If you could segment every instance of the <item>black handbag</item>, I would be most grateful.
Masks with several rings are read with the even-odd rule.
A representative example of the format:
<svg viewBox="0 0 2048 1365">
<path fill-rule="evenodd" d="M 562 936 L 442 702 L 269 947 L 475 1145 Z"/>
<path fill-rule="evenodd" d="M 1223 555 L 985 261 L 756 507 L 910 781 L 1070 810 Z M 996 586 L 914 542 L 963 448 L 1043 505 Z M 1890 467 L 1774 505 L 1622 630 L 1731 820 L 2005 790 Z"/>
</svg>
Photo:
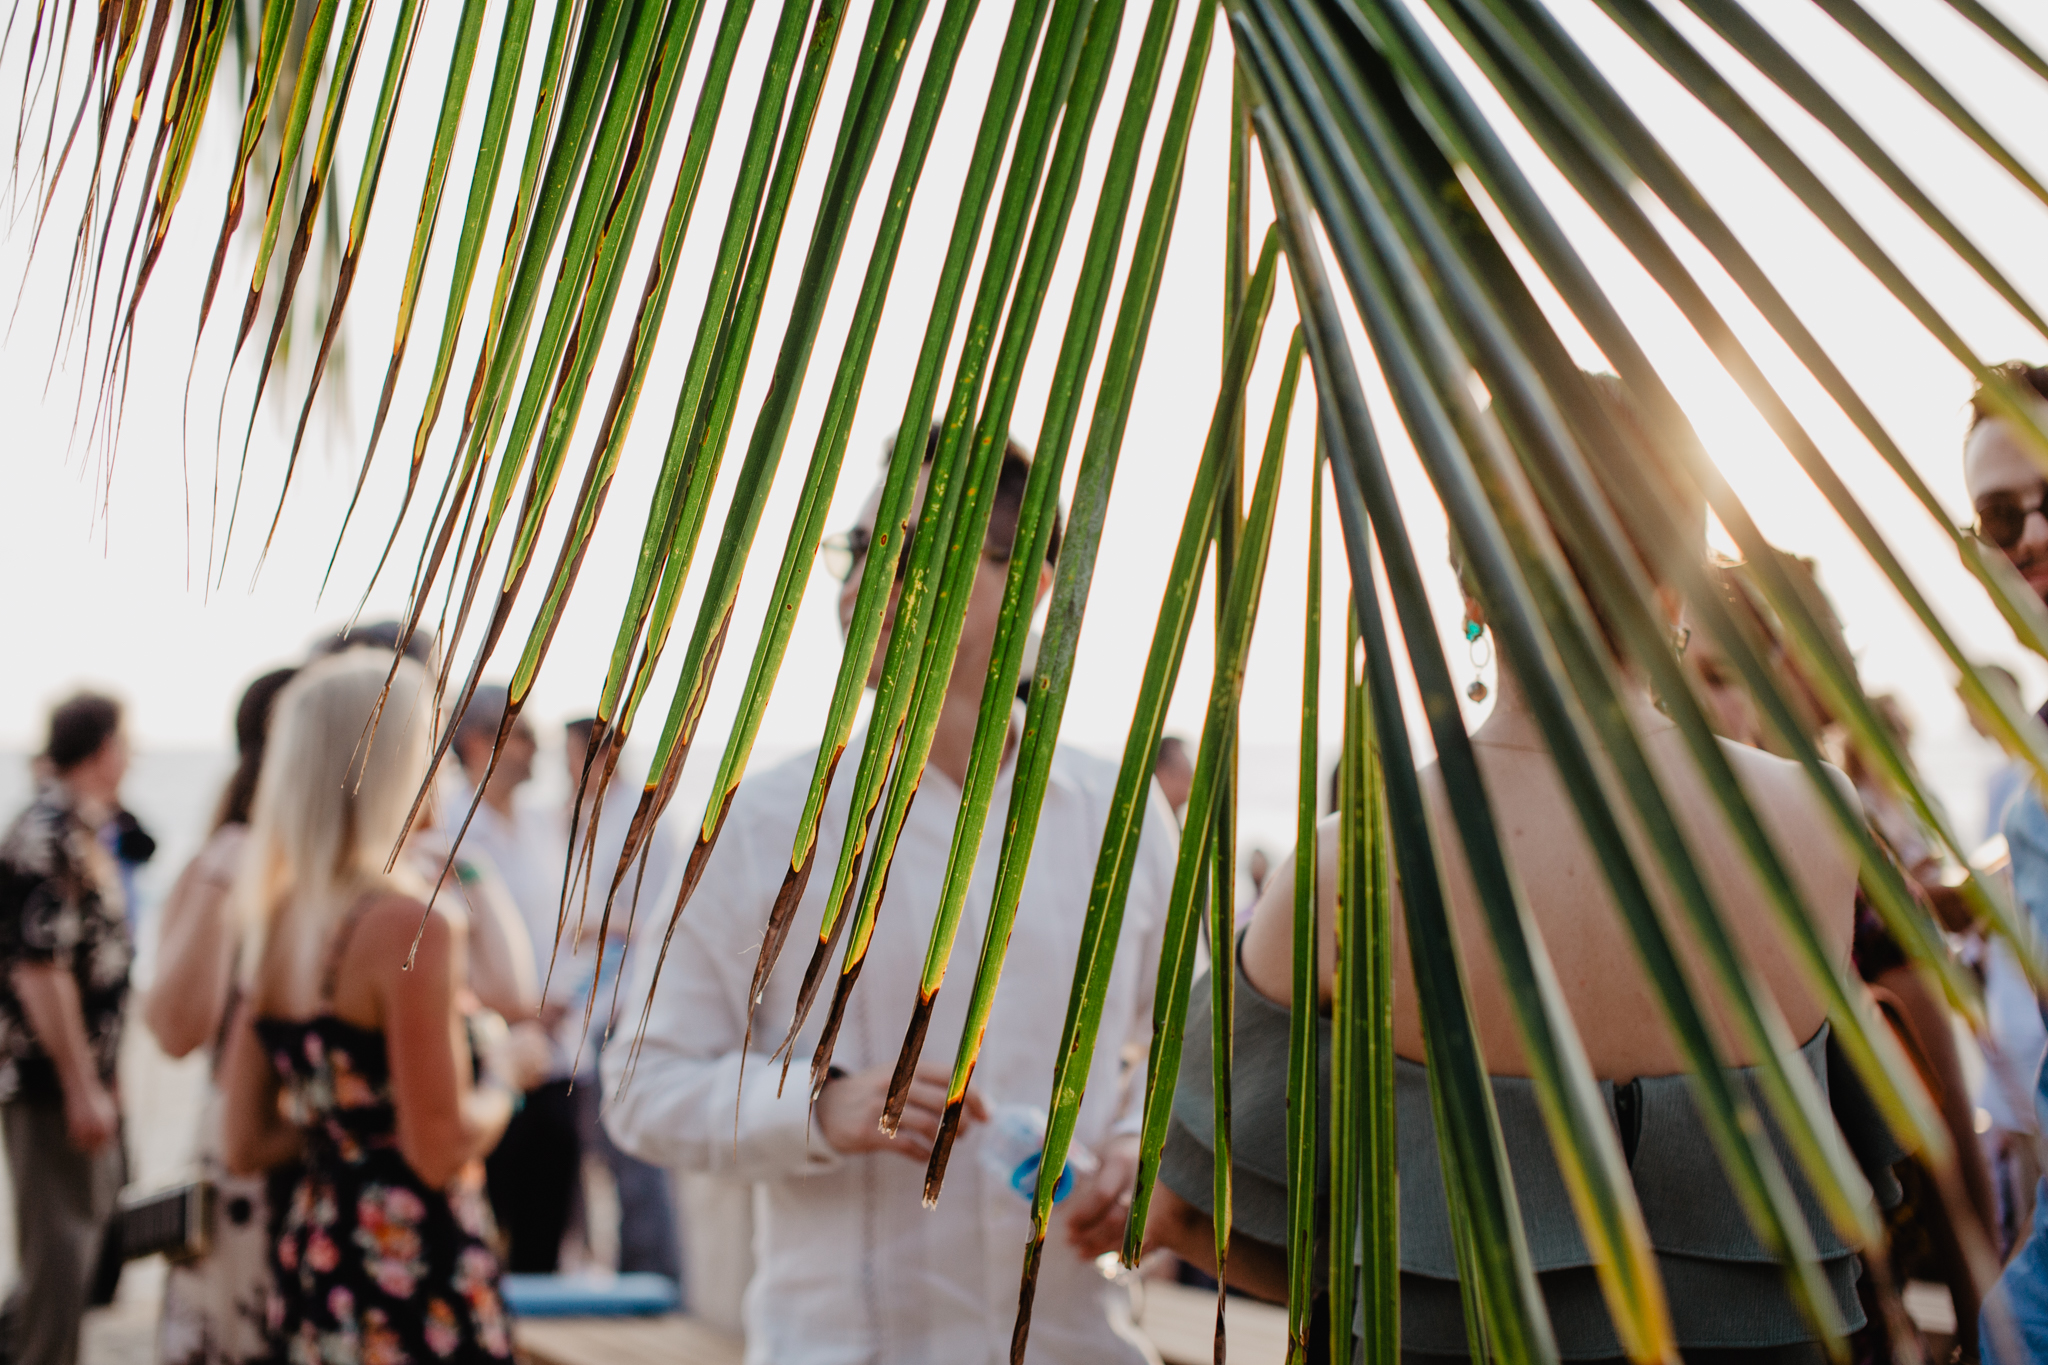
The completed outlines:
<svg viewBox="0 0 2048 1365">
<path fill-rule="evenodd" d="M 122 1196 L 115 1227 L 123 1262 L 163 1253 L 173 1264 L 196 1260 L 210 1251 L 212 1221 L 216 1192 L 212 1180 L 199 1179 L 133 1197 Z"/>
</svg>

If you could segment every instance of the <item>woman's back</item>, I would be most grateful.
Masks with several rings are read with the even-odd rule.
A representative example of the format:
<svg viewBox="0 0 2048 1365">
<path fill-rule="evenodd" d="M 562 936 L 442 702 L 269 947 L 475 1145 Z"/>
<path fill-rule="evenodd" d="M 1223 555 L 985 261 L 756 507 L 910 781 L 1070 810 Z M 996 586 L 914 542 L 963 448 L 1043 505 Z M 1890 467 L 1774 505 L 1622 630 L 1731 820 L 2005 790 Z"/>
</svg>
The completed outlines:
<svg viewBox="0 0 2048 1365">
<path fill-rule="evenodd" d="M 291 938 L 316 926 L 287 908 L 271 941 L 253 1003 L 254 1023 L 285 1094 L 285 1111 L 304 1133 L 306 1161 L 319 1167 L 360 1163 L 373 1151 L 397 1150 L 398 1103 L 392 1079 L 379 958 L 388 958 L 396 945 L 389 941 L 404 919 L 414 916 L 419 904 L 405 896 L 371 891 L 358 895 L 324 944 L 304 945 L 311 951 L 295 951 Z M 310 976 L 305 967 L 318 962 L 319 972 Z"/>
<path fill-rule="evenodd" d="M 260 777 L 241 891 L 249 922 L 243 1001 L 236 1011 L 223 1070 L 225 1150 L 231 1170 L 256 1171 L 299 1160 L 303 1172 L 280 1209 L 272 1256 L 276 1285 L 270 1320 L 278 1355 L 340 1364 L 378 1359 L 500 1360 L 511 1352 L 482 1191 L 480 1157 L 494 1145 L 511 1111 L 503 1080 L 480 1086 L 463 1021 L 468 1004 L 466 923 L 447 907 L 423 905 L 383 870 L 431 765 L 426 724 L 409 709 L 392 708 L 367 744 L 363 735 L 382 695 L 389 664 L 358 650 L 307 668 L 281 694 Z M 409 692 L 425 684 L 417 669 L 401 664 L 395 689 Z"/>
<path fill-rule="evenodd" d="M 256 993 L 253 1029 L 299 1137 L 304 1171 L 282 1211 L 272 1259 L 279 1293 L 273 1324 L 296 1355 L 332 1360 L 335 1343 L 353 1341 L 364 1360 L 398 1350 L 407 1358 L 494 1360 L 510 1356 L 507 1319 L 496 1289 L 498 1263 L 489 1248 L 491 1226 L 475 1152 L 457 1148 L 452 1171 L 440 1169 L 446 1157 L 425 1135 L 440 1110 L 457 1110 L 435 1095 L 460 1096 L 470 1050 L 456 1041 L 460 1022 L 447 986 L 459 957 L 460 921 L 403 896 L 373 892 L 360 896 L 335 927 L 315 984 L 287 964 L 308 958 L 272 943 L 270 985 Z M 407 940 L 420 929 L 421 956 L 406 971 Z"/>
<path fill-rule="evenodd" d="M 1703 1348 L 1800 1349 L 1810 1330 L 1783 1290 L 1777 1268 L 1742 1216 L 1692 1099 L 1687 1070 L 1564 785 L 1527 714 L 1504 704 L 1476 734 L 1477 756 L 1508 863 L 1552 964 L 1619 1134 L 1688 1356 Z M 1437 851 L 1533 1261 L 1561 1344 L 1569 1354 L 1612 1354 L 1619 1349 L 1551 1147 L 1463 850 L 1454 843 Z M 1394 1030 L 1400 1182 L 1403 1351 L 1464 1353 L 1463 1314 L 1402 909 L 1393 906 Z M 1802 977 L 1751 866 L 1671 723 L 1644 700 L 1636 719 L 1667 799 L 1740 954 L 1773 997 L 1824 1094 L 1829 1084 L 1825 1011 Z M 1857 870 L 1804 771 L 1760 751 L 1726 743 L 1722 750 L 1805 897 L 1830 958 L 1846 969 Z M 1241 1059 L 1267 1047 L 1266 1071 L 1284 1066 L 1291 973 L 1292 876 L 1277 874 L 1243 941 L 1236 1035 Z M 1177 1106 L 1161 1177 L 1203 1211 L 1206 1093 Z M 1796 1174 L 1792 1177 L 1845 1321 L 1857 1324 L 1856 1264 Z M 1658 863 L 1639 855 L 1641 869 L 1694 984 L 1713 1012 L 1719 997 Z M 1330 989 L 1336 879 L 1334 822 L 1325 822 L 1320 840 L 1324 1008 Z M 1203 1093 L 1209 1024 L 1191 1016 L 1181 1073 L 1183 1089 Z M 1420 773 L 1434 834 L 1457 836 L 1440 773 L 1433 765 Z M 1724 1026 L 1724 1060 L 1739 1069 L 1755 1060 Z M 1764 1109 L 1754 1078 L 1744 1071 L 1736 1081 Z M 1783 1163 L 1791 1152 L 1772 1134 Z"/>
<path fill-rule="evenodd" d="M 1597 1078 L 1622 1080 L 1679 1073 L 1686 1068 L 1573 803 L 1526 713 L 1497 711 L 1475 735 L 1475 750 L 1508 864 L 1543 941 Z M 1739 951 L 1778 1003 L 1793 1038 L 1804 1043 L 1818 1030 L 1826 1010 L 1808 985 L 1757 875 L 1671 722 L 1651 710 L 1646 748 L 1694 858 Z M 1856 864 L 1803 768 L 1764 752 L 1724 741 L 1720 746 L 1805 900 L 1830 959 L 1846 971 L 1854 917 Z M 1488 1072 L 1505 1076 L 1527 1075 L 1519 1035 L 1437 765 L 1419 772 L 1440 849 L 1439 860 Z M 1243 942 L 1244 971 L 1257 990 L 1283 1005 L 1291 996 L 1293 873 L 1284 867 L 1272 877 Z M 1419 1062 L 1426 1057 L 1397 878 L 1392 880 L 1394 1038 L 1397 1054 Z M 1718 991 L 1652 852 L 1636 860 L 1665 913 L 1662 918 L 1711 1014 L 1720 1015 Z M 1325 819 L 1319 841 L 1322 998 L 1327 1005 L 1333 976 L 1336 832 L 1334 819 Z M 1744 1041 L 1723 1027 L 1724 1056 L 1732 1066 L 1755 1061 Z M 1855 799 L 1845 777 L 1829 771 L 1849 800 Z"/>
<path fill-rule="evenodd" d="M 1596 1077 L 1621 1080 L 1683 1072 L 1684 1060 L 1556 766 L 1522 713 L 1494 717 L 1475 734 L 1475 749 L 1507 858 L 1564 990 Z M 1735 944 L 1777 1003 L 1795 1040 L 1812 1038 L 1825 1017 L 1824 1004 L 1809 987 L 1765 890 L 1675 726 L 1653 711 L 1646 749 L 1693 856 Z M 1856 864 L 1803 769 L 1759 750 L 1723 741 L 1721 748 L 1799 889 L 1832 961 L 1845 969 L 1853 924 Z M 1493 1075 L 1528 1074 L 1481 906 L 1461 849 L 1443 849 L 1446 890 L 1463 954 L 1484 1056 Z M 1712 1015 L 1726 1019 L 1708 965 L 1647 841 L 1637 838 L 1638 864 L 1665 914 L 1662 918 Z M 1422 1033 L 1401 914 L 1395 913 L 1395 1047 L 1402 1056 L 1422 1060 Z M 1421 774 L 1436 830 L 1455 832 L 1440 772 L 1433 764 Z M 1745 1042 L 1724 1026 L 1720 1031 L 1728 1063 L 1742 1066 L 1755 1060 Z"/>
</svg>

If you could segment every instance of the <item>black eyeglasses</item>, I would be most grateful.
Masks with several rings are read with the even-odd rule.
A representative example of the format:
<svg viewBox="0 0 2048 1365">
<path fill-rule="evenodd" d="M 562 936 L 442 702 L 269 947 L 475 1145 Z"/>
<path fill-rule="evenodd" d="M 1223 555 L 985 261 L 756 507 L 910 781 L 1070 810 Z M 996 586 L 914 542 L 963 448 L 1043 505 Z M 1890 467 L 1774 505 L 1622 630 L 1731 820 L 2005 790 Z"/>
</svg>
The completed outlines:
<svg viewBox="0 0 2048 1365">
<path fill-rule="evenodd" d="M 866 526 L 855 526 L 849 530 L 826 537 L 820 543 L 819 552 L 823 565 L 834 578 L 842 582 L 849 580 L 855 569 L 864 560 L 871 543 L 871 531 Z"/>
<path fill-rule="evenodd" d="M 821 541 L 819 552 L 825 568 L 842 583 L 848 581 L 859 569 L 872 547 L 873 535 L 871 528 L 864 525 L 857 525 L 843 532 L 826 537 Z M 895 564 L 895 575 L 899 580 L 906 570 L 909 560 L 908 551 L 918 529 L 914 522 L 907 527 Z"/>
<path fill-rule="evenodd" d="M 842 583 L 848 581 L 859 568 L 869 553 L 873 538 L 871 528 L 857 524 L 848 530 L 826 537 L 820 542 L 819 553 L 826 570 Z M 895 566 L 895 576 L 900 582 L 907 569 L 918 526 L 914 521 L 907 527 Z M 996 563 L 1008 563 L 1008 556 L 984 549 L 984 558 Z"/>
<path fill-rule="evenodd" d="M 2011 551 L 2024 536 L 2028 519 L 2036 513 L 2048 515 L 2048 481 L 2044 481 L 2027 490 L 2001 490 L 1986 494 L 1976 501 L 1977 533 L 2002 551 Z"/>
</svg>

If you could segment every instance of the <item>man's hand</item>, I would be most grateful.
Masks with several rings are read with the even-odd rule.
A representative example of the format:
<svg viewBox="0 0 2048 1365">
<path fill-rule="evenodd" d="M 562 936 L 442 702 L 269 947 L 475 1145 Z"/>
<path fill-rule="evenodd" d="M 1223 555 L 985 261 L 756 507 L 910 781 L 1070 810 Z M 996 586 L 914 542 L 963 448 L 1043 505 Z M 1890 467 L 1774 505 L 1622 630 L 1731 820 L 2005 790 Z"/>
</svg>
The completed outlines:
<svg viewBox="0 0 2048 1365">
<path fill-rule="evenodd" d="M 1141 1141 L 1135 1133 L 1112 1139 L 1099 1156 L 1099 1166 L 1090 1176 L 1076 1175 L 1076 1187 L 1064 1204 L 1068 1241 L 1078 1257 L 1087 1261 L 1122 1248 L 1125 1228 L 1132 1203 Z"/>
<path fill-rule="evenodd" d="M 511 1025 L 494 1012 L 479 1008 L 468 1016 L 468 1024 L 473 1046 L 477 1049 L 483 1073 L 515 1093 L 530 1091 L 544 1082 L 553 1062 L 552 1044 L 546 1031 L 538 1024 L 528 1019 Z"/>
<path fill-rule="evenodd" d="M 65 1088 L 65 1111 L 69 1140 L 78 1151 L 88 1154 L 96 1153 L 116 1139 L 118 1132 L 118 1108 L 110 1091 L 95 1079 Z"/>
<path fill-rule="evenodd" d="M 532 1091 L 546 1081 L 554 1059 L 552 1044 L 548 1033 L 539 1025 L 531 1021 L 523 1021 L 508 1028 L 502 1053 L 495 1061 L 496 1072 L 519 1092 Z"/>
<path fill-rule="evenodd" d="M 898 1128 L 893 1138 L 879 1127 L 894 1067 L 884 1066 L 829 1080 L 816 1101 L 814 1116 L 820 1133 L 834 1150 L 845 1155 L 886 1150 L 921 1162 L 929 1160 L 945 1105 L 950 1070 L 927 1062 L 916 1070 Z M 970 1085 L 964 1099 L 962 1129 L 987 1118 L 987 1107 L 979 1091 Z"/>
<path fill-rule="evenodd" d="M 34 1037 L 51 1059 L 63 1090 L 68 1133 L 73 1147 L 88 1154 L 100 1150 L 115 1138 L 118 1130 L 118 1110 L 113 1098 L 99 1076 L 96 1059 L 85 1028 L 78 984 L 67 965 L 52 961 L 16 963 L 8 978 Z"/>
</svg>

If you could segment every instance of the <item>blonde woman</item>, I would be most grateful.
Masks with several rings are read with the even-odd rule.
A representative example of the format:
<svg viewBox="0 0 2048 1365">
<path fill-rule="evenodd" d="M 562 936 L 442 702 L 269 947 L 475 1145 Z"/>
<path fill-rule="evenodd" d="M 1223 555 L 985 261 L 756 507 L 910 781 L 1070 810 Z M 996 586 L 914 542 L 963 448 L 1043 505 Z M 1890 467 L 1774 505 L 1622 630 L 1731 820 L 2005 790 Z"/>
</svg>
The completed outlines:
<svg viewBox="0 0 2048 1365">
<path fill-rule="evenodd" d="M 269 1185 L 287 1189 L 298 1172 L 288 1166 L 255 1178 L 229 1175 L 221 1160 L 222 1118 L 218 1078 L 235 989 L 234 970 L 241 929 L 230 896 L 249 840 L 251 816 L 274 702 L 297 669 L 285 668 L 264 674 L 245 690 L 234 717 L 239 761 L 218 799 L 212 834 L 179 876 L 163 908 L 154 983 L 142 1002 L 141 1016 L 166 1054 L 178 1058 L 205 1047 L 212 1061 L 197 1140 L 198 1163 L 216 1187 L 208 1254 L 170 1268 L 156 1345 L 159 1365 L 234 1365 L 268 1355 L 267 1314 L 270 1294 Z M 459 856 L 447 888 L 460 891 L 471 933 L 471 985 L 480 1002 L 508 1018 L 530 1019 L 538 1005 L 538 987 L 525 929 L 495 873 Z M 445 837 L 432 830 L 414 833 L 405 853 L 416 872 L 436 876 L 448 857 Z"/>
<path fill-rule="evenodd" d="M 278 699 L 237 894 L 245 912 L 243 997 L 231 1026 L 224 1068 L 226 1160 L 231 1170 L 258 1172 L 296 1159 L 304 1170 L 283 1210 L 272 1256 L 276 1284 L 269 1322 L 286 1359 L 327 1364 L 404 1359 L 509 1360 L 511 1345 L 482 1189 L 480 1161 L 505 1128 L 516 1088 L 486 1064 L 479 1079 L 471 1044 L 467 916 L 440 900 L 427 905 L 428 882 L 384 867 L 429 764 L 429 720 L 423 674 L 415 664 L 402 664 L 378 725 L 365 734 L 390 665 L 387 656 L 362 649 L 304 669 Z"/>
</svg>

